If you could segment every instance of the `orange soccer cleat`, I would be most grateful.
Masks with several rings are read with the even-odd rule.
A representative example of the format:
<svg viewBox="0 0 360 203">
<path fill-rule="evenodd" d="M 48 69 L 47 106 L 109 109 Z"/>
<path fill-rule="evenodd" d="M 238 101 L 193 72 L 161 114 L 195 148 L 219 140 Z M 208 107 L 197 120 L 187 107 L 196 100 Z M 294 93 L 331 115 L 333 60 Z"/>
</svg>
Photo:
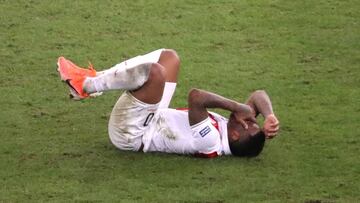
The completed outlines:
<svg viewBox="0 0 360 203">
<path fill-rule="evenodd" d="M 87 76 L 88 77 L 95 77 L 96 75 L 96 71 L 92 66 L 90 63 L 88 69 L 81 68 L 76 65 L 69 60 L 68 60 L 63 57 L 59 57 L 58 60 L 58 64 L 57 62 L 58 68 L 57 70 L 60 74 L 61 80 L 65 82 L 69 86 L 70 90 L 70 98 L 74 99 L 75 100 L 80 100 L 89 97 L 89 94 L 84 91 L 83 88 L 83 84 Z"/>
</svg>

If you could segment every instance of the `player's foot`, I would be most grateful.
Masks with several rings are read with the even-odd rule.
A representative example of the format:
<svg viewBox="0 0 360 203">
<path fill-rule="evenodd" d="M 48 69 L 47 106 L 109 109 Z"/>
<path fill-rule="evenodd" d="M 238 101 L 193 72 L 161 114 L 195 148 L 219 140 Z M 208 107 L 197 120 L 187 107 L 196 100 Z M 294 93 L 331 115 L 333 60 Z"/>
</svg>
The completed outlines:
<svg viewBox="0 0 360 203">
<path fill-rule="evenodd" d="M 70 98 L 76 100 L 80 100 L 89 97 L 90 95 L 83 90 L 83 84 L 87 76 L 88 77 L 95 77 L 96 75 L 96 70 L 92 67 L 91 63 L 88 69 L 81 68 L 76 65 L 69 60 L 68 60 L 63 57 L 59 57 L 58 60 L 58 64 L 57 62 L 58 68 L 57 70 L 60 74 L 61 80 L 65 82 L 69 86 L 70 92 Z"/>
</svg>

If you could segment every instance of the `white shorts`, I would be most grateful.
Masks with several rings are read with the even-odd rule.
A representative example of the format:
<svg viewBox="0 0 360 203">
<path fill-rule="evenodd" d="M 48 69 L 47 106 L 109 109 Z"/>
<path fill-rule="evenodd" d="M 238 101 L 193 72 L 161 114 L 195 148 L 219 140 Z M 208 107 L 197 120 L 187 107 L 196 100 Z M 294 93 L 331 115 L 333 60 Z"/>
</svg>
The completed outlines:
<svg viewBox="0 0 360 203">
<path fill-rule="evenodd" d="M 122 150 L 128 150 L 137 151 L 140 149 L 142 142 L 142 137 L 144 133 L 155 114 L 158 108 L 158 104 L 147 104 L 137 99 L 133 96 L 126 90 L 120 97 L 114 107 L 110 116 L 108 128 L 110 139 L 113 144 L 118 148 Z"/>
<path fill-rule="evenodd" d="M 147 104 L 137 99 L 127 91 L 122 94 L 115 105 L 110 116 L 108 130 L 111 142 L 118 148 L 122 150 L 128 150 L 137 151 L 140 149 L 142 142 L 142 137 L 152 119 L 159 108 L 167 108 L 170 102 L 176 86 L 176 83 L 170 83 L 166 82 L 164 88 L 162 100 L 157 104 Z M 120 64 L 135 66 L 144 63 L 154 63 L 158 62 L 161 53 L 163 49 L 160 49 L 145 55 L 136 57 L 120 63 Z"/>
</svg>

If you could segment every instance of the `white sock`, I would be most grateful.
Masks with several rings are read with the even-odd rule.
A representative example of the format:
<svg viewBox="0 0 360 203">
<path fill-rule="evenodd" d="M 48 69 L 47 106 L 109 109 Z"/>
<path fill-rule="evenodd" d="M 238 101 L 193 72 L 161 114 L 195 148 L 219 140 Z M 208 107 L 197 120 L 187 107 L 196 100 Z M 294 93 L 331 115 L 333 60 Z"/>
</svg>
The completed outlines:
<svg viewBox="0 0 360 203">
<path fill-rule="evenodd" d="M 147 80 L 149 76 L 150 70 L 152 63 L 146 63 L 138 65 L 132 67 L 116 66 L 105 71 L 100 72 L 96 77 L 86 77 L 83 87 L 85 92 L 89 93 L 100 92 L 104 91 L 121 89 L 126 90 L 132 90 L 137 89 L 143 85 Z"/>
<path fill-rule="evenodd" d="M 96 76 L 99 76 L 106 73 L 112 72 L 118 69 L 121 70 L 119 69 L 124 69 L 127 67 L 123 65 L 125 64 L 124 63 L 121 63 L 117 64 L 114 66 L 108 69 L 101 71 L 97 71 Z"/>
<path fill-rule="evenodd" d="M 168 108 L 176 88 L 177 83 L 171 82 L 165 82 L 164 90 L 163 93 L 162 98 L 161 100 L 158 108 L 160 109 L 164 108 Z"/>
</svg>

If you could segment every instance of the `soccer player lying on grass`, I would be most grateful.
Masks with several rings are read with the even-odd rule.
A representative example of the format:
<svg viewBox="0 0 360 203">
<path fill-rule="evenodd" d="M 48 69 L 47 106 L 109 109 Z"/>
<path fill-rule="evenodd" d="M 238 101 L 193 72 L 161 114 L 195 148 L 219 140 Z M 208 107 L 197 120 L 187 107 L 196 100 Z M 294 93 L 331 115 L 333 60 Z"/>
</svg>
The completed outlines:
<svg viewBox="0 0 360 203">
<path fill-rule="evenodd" d="M 279 130 L 279 122 L 273 112 L 271 102 L 265 91 L 254 91 L 248 100 L 243 104 L 203 90 L 193 89 L 188 94 L 188 109 L 172 109 L 168 107 L 176 87 L 180 63 L 179 57 L 174 50 L 160 49 L 147 54 L 124 61 L 105 71 L 97 72 L 91 67 L 87 69 L 82 69 L 63 57 L 58 58 L 58 70 L 62 80 L 68 84 L 73 99 L 84 99 L 95 93 L 111 90 L 126 90 L 119 98 L 112 111 L 109 122 L 108 129 L 111 142 L 119 149 L 126 150 L 149 152 L 161 152 L 183 154 L 192 154 L 197 156 L 210 158 L 222 155 L 231 155 L 249 157 L 257 156 L 263 149 L 265 138 L 273 138 Z M 219 108 L 231 112 L 229 120 L 218 114 L 206 111 L 210 108 Z M 263 128 L 259 127 L 255 118 L 261 113 L 265 119 Z"/>
</svg>

